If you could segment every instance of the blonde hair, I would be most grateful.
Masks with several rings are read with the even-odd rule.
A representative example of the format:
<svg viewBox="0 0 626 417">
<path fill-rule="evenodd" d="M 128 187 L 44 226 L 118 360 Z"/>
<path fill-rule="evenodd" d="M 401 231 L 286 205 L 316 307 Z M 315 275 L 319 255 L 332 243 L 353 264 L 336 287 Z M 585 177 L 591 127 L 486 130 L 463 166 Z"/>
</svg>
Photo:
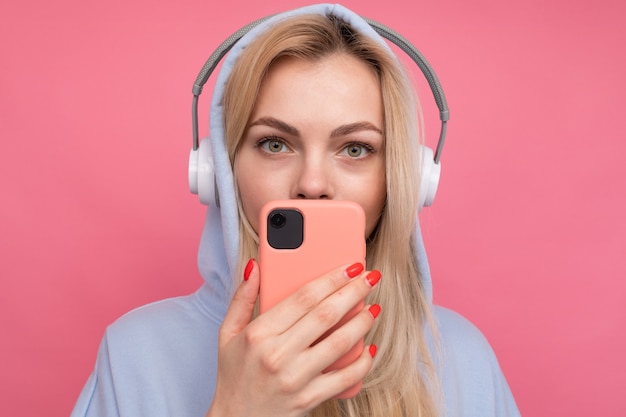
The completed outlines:
<svg viewBox="0 0 626 417">
<path fill-rule="evenodd" d="M 355 31 L 344 22 L 333 16 L 308 15 L 291 18 L 277 23 L 252 42 L 238 59 L 226 84 L 223 103 L 226 144 L 232 166 L 235 166 L 239 144 L 245 133 L 264 76 L 277 59 L 288 57 L 313 61 L 335 54 L 348 54 L 366 62 L 379 78 L 384 110 L 384 125 L 386 168 L 386 204 L 378 225 L 368 241 L 367 252 L 367 267 L 381 271 L 384 280 L 366 302 L 381 304 L 383 312 L 366 338 L 366 343 L 375 343 L 378 349 L 373 367 L 364 381 L 363 388 L 357 396 L 348 400 L 329 400 L 312 411 L 310 416 L 363 416 L 390 417 L 438 415 L 439 389 L 433 363 L 424 334 L 428 329 L 433 330 L 429 300 L 425 296 L 417 268 L 413 235 L 416 227 L 419 175 L 417 148 L 419 115 L 411 86 L 403 69 L 397 60 L 383 45 Z M 258 238 L 245 216 L 239 201 L 240 233 L 240 267 L 257 254 Z"/>
</svg>

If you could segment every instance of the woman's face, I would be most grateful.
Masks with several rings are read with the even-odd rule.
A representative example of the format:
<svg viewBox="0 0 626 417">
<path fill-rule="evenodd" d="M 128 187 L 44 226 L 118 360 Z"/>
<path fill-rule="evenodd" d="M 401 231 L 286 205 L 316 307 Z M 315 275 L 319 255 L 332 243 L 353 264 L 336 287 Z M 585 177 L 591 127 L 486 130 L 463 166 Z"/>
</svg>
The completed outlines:
<svg viewBox="0 0 626 417">
<path fill-rule="evenodd" d="M 370 235 L 378 222 L 386 197 L 383 125 L 383 108 L 378 79 L 365 63 L 349 55 L 336 54 L 318 61 L 312 62 L 291 58 L 283 59 L 273 64 L 261 86 L 256 104 L 236 157 L 235 170 L 239 192 L 245 214 L 254 229 L 258 232 L 259 212 L 266 202 L 281 199 L 326 199 L 351 200 L 361 205 L 366 215 L 366 236 Z"/>
</svg>

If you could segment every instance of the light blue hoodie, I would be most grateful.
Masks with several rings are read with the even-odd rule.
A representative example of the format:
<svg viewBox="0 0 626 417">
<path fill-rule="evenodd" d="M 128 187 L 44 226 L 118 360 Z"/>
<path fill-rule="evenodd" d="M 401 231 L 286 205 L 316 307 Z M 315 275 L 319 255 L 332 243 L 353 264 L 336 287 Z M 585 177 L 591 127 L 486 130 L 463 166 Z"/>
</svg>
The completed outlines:
<svg viewBox="0 0 626 417">
<path fill-rule="evenodd" d="M 236 270 L 239 237 L 238 213 L 232 172 L 224 142 L 221 100 L 225 83 L 240 52 L 255 37 L 278 19 L 304 13 L 333 14 L 348 22 L 358 31 L 384 43 L 378 34 L 358 15 L 339 5 L 322 4 L 306 7 L 275 16 L 253 29 L 236 44 L 224 61 L 213 93 L 210 116 L 210 142 L 214 157 L 217 186 L 221 207 L 209 206 L 198 254 L 199 269 L 205 281 L 195 294 L 164 300 L 141 307 L 123 316 L 107 328 L 99 349 L 95 367 L 80 395 L 71 417 L 90 416 L 164 417 L 203 417 L 212 401 L 215 385 L 217 361 L 217 334 L 231 298 L 233 280 L 230 272 Z M 493 351 L 484 337 L 470 322 L 451 310 L 435 306 L 433 310 L 440 334 L 440 376 L 445 404 L 445 415 L 452 417 L 518 416 L 519 412 Z M 416 256 L 427 297 L 433 300 L 430 273 L 418 223 L 415 235 L 417 252 Z"/>
</svg>

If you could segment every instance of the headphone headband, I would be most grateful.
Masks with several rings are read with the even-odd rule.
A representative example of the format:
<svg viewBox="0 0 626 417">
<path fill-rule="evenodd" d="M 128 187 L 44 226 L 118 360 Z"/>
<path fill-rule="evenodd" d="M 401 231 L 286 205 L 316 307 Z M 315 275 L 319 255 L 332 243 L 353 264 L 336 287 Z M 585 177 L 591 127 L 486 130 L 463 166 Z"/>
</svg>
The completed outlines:
<svg viewBox="0 0 626 417">
<path fill-rule="evenodd" d="M 219 198 L 217 190 L 217 178 L 214 173 L 214 167 L 212 153 L 207 140 L 199 142 L 198 113 L 198 100 L 205 84 L 219 63 L 238 41 L 249 32 L 260 24 L 273 17 L 272 15 L 254 21 L 244 26 L 224 40 L 206 61 L 193 84 L 192 117 L 193 147 L 190 154 L 189 169 L 189 185 L 192 192 L 198 195 L 203 204 L 214 204 L 219 208 Z M 408 55 L 421 71 L 428 83 L 438 108 L 441 125 L 440 134 L 435 152 L 425 146 L 420 145 L 421 169 L 418 202 L 418 209 L 432 204 L 437 190 L 440 176 L 440 159 L 445 140 L 449 112 L 444 92 L 436 75 L 424 57 L 406 38 L 384 25 L 373 20 L 361 17 L 361 19 L 383 38 L 394 44 Z"/>
</svg>

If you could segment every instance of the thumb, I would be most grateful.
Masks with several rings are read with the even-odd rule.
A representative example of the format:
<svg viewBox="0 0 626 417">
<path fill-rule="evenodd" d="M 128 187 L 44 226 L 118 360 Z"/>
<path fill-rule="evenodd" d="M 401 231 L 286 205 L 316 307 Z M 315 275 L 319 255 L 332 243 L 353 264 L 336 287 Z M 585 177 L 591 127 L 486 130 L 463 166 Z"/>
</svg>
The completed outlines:
<svg viewBox="0 0 626 417">
<path fill-rule="evenodd" d="M 244 279 L 237 289 L 232 299 L 221 328 L 221 344 L 225 344 L 242 331 L 251 321 L 259 291 L 259 270 L 258 265 L 254 259 L 250 259 L 247 264 L 244 271 Z"/>
</svg>

